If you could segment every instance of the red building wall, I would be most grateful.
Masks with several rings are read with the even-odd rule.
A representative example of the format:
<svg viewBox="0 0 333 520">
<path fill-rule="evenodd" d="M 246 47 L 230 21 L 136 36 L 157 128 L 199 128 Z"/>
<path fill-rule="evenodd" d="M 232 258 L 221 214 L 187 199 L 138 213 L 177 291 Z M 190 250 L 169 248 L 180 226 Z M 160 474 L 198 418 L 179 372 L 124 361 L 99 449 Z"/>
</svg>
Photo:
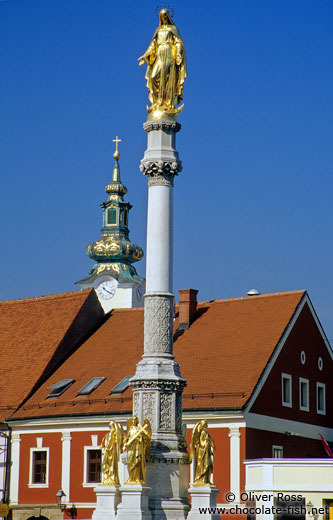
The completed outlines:
<svg viewBox="0 0 333 520">
<path fill-rule="evenodd" d="M 71 501 L 78 502 L 96 502 L 96 495 L 94 491 L 94 486 L 90 487 L 83 487 L 82 485 L 84 481 L 84 461 L 85 453 L 84 446 L 91 446 L 91 435 L 98 435 L 98 445 L 99 447 L 106 432 L 101 432 L 89 431 L 87 432 L 72 432 L 71 435 L 72 439 L 71 444 L 71 461 L 70 484 L 70 491 Z"/>
<path fill-rule="evenodd" d="M 44 433 L 42 434 L 25 434 L 21 436 L 20 455 L 19 490 L 19 503 L 23 504 L 55 504 L 57 491 L 61 488 L 61 462 L 62 452 L 61 433 Z M 46 488 L 29 488 L 29 476 L 30 454 L 30 448 L 37 448 L 36 437 L 43 437 L 42 449 L 49 447 L 49 486 Z"/>
</svg>

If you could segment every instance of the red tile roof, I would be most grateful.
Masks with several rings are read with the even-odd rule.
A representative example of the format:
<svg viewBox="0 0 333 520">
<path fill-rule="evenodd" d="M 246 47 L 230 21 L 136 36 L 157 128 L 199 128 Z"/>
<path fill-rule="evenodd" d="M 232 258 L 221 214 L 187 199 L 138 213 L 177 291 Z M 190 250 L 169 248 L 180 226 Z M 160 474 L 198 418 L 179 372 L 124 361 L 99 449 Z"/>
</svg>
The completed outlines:
<svg viewBox="0 0 333 520">
<path fill-rule="evenodd" d="M 246 403 L 277 344 L 304 295 L 305 291 L 296 291 L 199 303 L 196 318 L 187 331 L 175 332 L 174 355 L 181 367 L 181 372 L 187 383 L 183 397 L 184 410 L 204 409 L 240 408 Z M 113 310 L 109 319 L 72 354 L 11 418 L 43 417 L 61 415 L 104 414 L 129 412 L 132 408 L 132 391 L 128 388 L 121 396 L 109 395 L 112 388 L 126 376 L 135 374 L 136 364 L 143 354 L 143 310 L 139 309 Z M 49 392 L 46 387 L 68 378 L 75 378 L 74 384 L 57 399 L 47 399 Z M 88 397 L 77 397 L 77 391 L 92 378 L 103 376 L 107 379 Z M 175 331 L 179 325 L 176 319 Z"/>
<path fill-rule="evenodd" d="M 72 292 L 26 299 L 0 302 L 0 335 L 1 365 L 2 371 L 0 383 L 0 420 L 9 415 L 22 401 L 29 393 L 39 379 L 54 356 L 61 343 L 69 332 L 79 313 L 87 301 L 95 299 L 90 290 Z M 75 335 L 79 335 L 76 330 Z"/>
</svg>

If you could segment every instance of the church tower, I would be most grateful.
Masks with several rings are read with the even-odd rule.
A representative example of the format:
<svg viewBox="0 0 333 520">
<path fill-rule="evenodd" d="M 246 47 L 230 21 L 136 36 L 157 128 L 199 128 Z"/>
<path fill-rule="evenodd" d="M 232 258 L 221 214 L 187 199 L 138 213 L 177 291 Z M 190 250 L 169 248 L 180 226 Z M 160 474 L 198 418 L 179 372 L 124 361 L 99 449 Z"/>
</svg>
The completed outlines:
<svg viewBox="0 0 333 520">
<path fill-rule="evenodd" d="M 89 244 L 87 248 L 87 255 L 96 262 L 88 276 L 75 283 L 82 288 L 94 287 L 104 311 L 107 312 L 114 308 L 126 308 L 143 306 L 143 295 L 145 291 L 145 280 L 138 275 L 135 268 L 132 264 L 143 258 L 143 249 L 134 243 L 130 241 L 128 224 L 129 212 L 132 207 L 130 203 L 124 200 L 127 190 L 126 186 L 121 182 L 119 161 L 120 155 L 117 144 L 121 141 L 118 136 L 113 140 L 116 144 L 116 150 L 113 156 L 115 160 L 113 170 L 112 181 L 104 188 L 109 197 L 101 205 L 103 213 L 103 225 L 101 230 L 102 234 L 100 240 Z"/>
</svg>

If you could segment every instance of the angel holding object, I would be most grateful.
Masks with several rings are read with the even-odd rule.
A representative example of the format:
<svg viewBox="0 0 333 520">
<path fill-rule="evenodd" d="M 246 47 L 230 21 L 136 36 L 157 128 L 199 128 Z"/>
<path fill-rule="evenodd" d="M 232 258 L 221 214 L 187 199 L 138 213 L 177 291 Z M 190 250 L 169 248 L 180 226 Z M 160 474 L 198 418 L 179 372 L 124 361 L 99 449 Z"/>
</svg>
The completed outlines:
<svg viewBox="0 0 333 520">
<path fill-rule="evenodd" d="M 122 449 L 124 434 L 122 427 L 119 423 L 112 421 L 109 423 L 110 430 L 104 437 L 101 444 L 102 454 L 102 461 L 103 483 L 105 485 L 120 486 L 119 478 L 118 463 L 119 462 Z"/>
<path fill-rule="evenodd" d="M 184 105 L 176 109 L 177 104 L 181 103 L 183 94 L 183 87 L 186 76 L 186 68 L 185 47 L 178 30 L 173 21 L 167 9 L 162 9 L 159 14 L 159 25 L 147 50 L 138 60 L 140 66 L 147 62 L 147 69 L 145 77 L 147 81 L 147 87 L 149 91 L 149 99 L 152 104 L 151 108 L 147 106 L 148 112 L 155 112 L 156 118 L 163 118 L 163 114 L 177 114 L 182 110 Z"/>
<path fill-rule="evenodd" d="M 196 486 L 211 486 L 215 485 L 211 481 L 211 476 L 213 472 L 213 451 L 215 448 L 215 444 L 208 431 L 207 425 L 207 421 L 201 419 L 195 426 L 192 433 L 190 453 L 190 463 L 194 455 L 195 475 L 193 485 Z"/>
<path fill-rule="evenodd" d="M 152 431 L 149 421 L 145 418 L 143 426 L 140 425 L 137 415 L 132 418 L 128 419 L 126 436 L 123 445 L 123 451 L 127 451 L 127 462 L 129 477 L 125 484 L 145 484 L 146 468 L 146 463 L 148 459 L 150 451 L 150 443 Z"/>
</svg>

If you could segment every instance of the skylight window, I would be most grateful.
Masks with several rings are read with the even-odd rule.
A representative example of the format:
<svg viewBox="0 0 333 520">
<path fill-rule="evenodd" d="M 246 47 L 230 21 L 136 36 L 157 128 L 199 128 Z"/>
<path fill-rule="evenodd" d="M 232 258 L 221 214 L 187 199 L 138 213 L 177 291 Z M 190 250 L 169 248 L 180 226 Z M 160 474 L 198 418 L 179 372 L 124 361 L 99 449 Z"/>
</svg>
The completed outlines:
<svg viewBox="0 0 333 520">
<path fill-rule="evenodd" d="M 65 379 L 47 388 L 47 389 L 51 391 L 47 397 L 48 398 L 52 398 L 57 397 L 61 395 L 74 383 L 75 379 Z"/>
<path fill-rule="evenodd" d="M 127 376 L 111 390 L 110 394 L 117 393 L 121 393 L 125 391 L 129 386 L 129 383 L 130 379 L 134 376 Z"/>
<path fill-rule="evenodd" d="M 92 379 L 78 391 L 78 396 L 83 396 L 88 395 L 94 391 L 106 378 L 104 377 L 95 377 Z"/>
</svg>

